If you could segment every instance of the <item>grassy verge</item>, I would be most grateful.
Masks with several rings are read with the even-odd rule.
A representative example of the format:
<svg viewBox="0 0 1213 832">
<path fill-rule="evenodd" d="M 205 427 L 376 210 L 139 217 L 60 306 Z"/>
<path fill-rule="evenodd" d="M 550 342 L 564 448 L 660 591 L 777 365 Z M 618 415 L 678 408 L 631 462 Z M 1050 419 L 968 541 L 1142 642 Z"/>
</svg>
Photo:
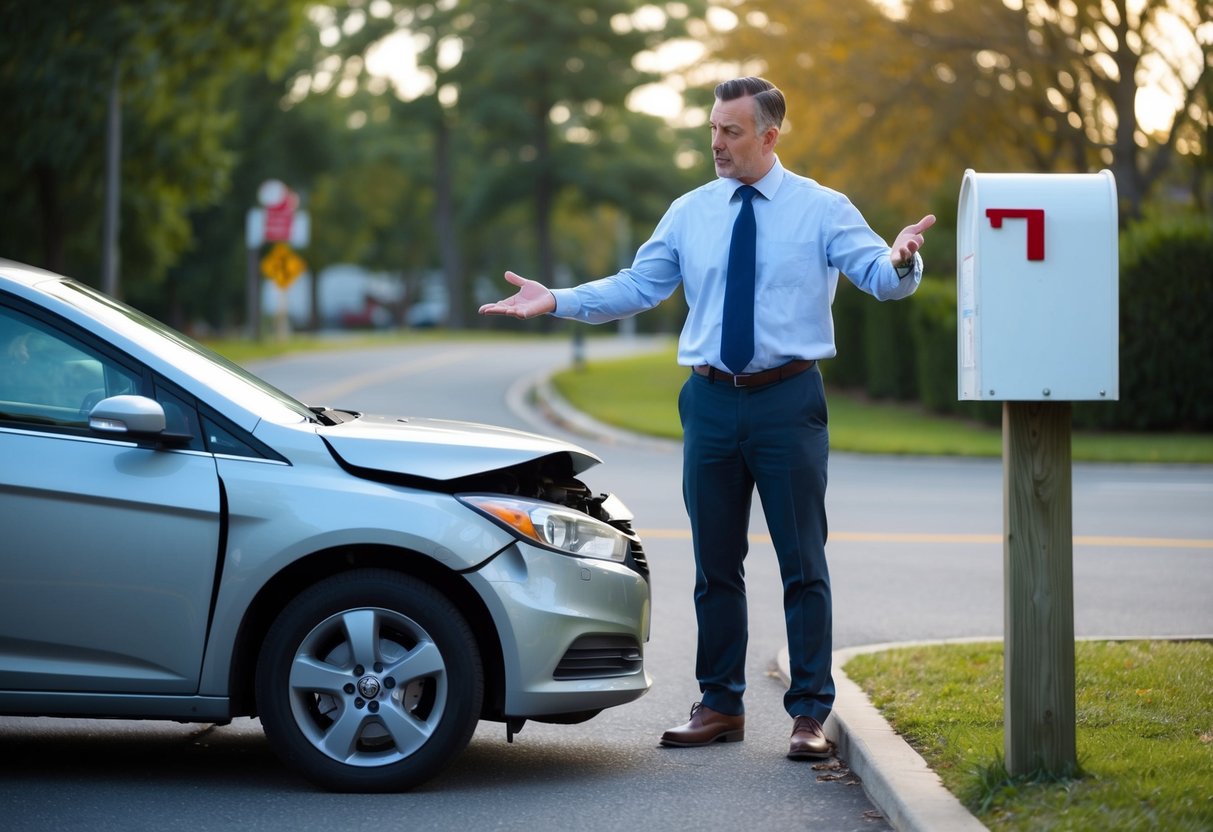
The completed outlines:
<svg viewBox="0 0 1213 832">
<path fill-rule="evenodd" d="M 688 371 L 676 364 L 673 350 L 634 357 L 589 363 L 583 369 L 563 371 L 552 379 L 557 391 L 572 405 L 602 422 L 644 434 L 670 438 L 681 438 L 676 399 Z M 866 401 L 836 390 L 829 393 L 831 445 L 834 450 L 867 453 L 928 455 L 997 456 L 1001 455 L 1001 428 L 960 419 L 933 415 L 916 406 Z M 1166 434 L 1074 432 L 1072 439 L 1072 457 L 1081 461 L 1199 463 L 1213 463 L 1213 434 Z"/>
<path fill-rule="evenodd" d="M 1001 644 L 945 645 L 899 649 L 856 656 L 846 666 L 846 673 L 862 687 L 898 732 L 920 752 L 945 785 L 993 830 L 1213 830 L 1213 645 L 1203 642 L 1136 642 L 1078 642 L 1076 646 L 1076 718 L 1079 777 L 1067 780 L 1009 778 L 1003 766 L 1003 661 Z"/>
</svg>

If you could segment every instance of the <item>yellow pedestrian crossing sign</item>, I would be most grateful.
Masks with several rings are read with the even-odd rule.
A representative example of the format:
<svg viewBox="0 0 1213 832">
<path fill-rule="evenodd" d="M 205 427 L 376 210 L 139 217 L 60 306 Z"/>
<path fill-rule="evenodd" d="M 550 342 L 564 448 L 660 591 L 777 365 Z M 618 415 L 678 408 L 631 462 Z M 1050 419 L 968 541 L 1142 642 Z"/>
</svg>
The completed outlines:
<svg viewBox="0 0 1213 832">
<path fill-rule="evenodd" d="M 261 270 L 263 274 L 281 288 L 286 290 L 306 269 L 306 263 L 284 242 L 277 242 L 261 260 Z"/>
</svg>

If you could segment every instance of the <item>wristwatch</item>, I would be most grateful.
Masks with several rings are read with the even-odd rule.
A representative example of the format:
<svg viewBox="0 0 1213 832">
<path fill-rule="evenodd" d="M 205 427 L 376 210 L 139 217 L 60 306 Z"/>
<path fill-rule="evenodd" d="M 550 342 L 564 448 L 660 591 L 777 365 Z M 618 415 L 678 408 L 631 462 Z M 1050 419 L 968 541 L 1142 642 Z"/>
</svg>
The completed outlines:
<svg viewBox="0 0 1213 832">
<path fill-rule="evenodd" d="M 913 273 L 918 261 L 918 255 L 916 251 L 909 260 L 898 266 L 894 266 L 896 272 L 899 278 L 903 278 Z"/>
</svg>

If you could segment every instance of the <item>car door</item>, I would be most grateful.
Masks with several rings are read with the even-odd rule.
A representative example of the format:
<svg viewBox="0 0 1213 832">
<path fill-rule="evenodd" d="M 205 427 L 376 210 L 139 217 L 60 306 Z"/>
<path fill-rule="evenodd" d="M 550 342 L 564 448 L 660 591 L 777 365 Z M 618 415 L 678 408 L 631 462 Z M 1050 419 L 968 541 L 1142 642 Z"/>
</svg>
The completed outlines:
<svg viewBox="0 0 1213 832">
<path fill-rule="evenodd" d="M 195 408 L 160 385 L 137 361 L 61 320 L 0 300 L 0 689 L 117 693 L 189 693 L 196 692 L 214 588 L 220 536 L 220 490 L 214 458 L 203 450 Z M 194 431 L 196 441 L 160 446 L 92 432 L 87 427 L 87 411 L 103 397 L 132 393 L 158 397 L 164 404 L 170 432 Z"/>
</svg>

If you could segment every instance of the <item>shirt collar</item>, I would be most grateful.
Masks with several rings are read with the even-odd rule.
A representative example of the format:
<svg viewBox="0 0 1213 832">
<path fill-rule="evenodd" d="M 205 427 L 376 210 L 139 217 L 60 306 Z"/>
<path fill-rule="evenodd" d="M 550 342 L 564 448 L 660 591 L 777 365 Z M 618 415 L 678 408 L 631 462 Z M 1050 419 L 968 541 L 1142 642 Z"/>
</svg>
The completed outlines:
<svg viewBox="0 0 1213 832">
<path fill-rule="evenodd" d="M 754 188 L 768 201 L 774 198 L 784 178 L 785 170 L 776 154 L 772 167 L 764 177 L 753 184 Z M 727 190 L 730 201 L 739 186 L 745 184 L 736 179 L 723 179 L 730 184 Z"/>
</svg>

